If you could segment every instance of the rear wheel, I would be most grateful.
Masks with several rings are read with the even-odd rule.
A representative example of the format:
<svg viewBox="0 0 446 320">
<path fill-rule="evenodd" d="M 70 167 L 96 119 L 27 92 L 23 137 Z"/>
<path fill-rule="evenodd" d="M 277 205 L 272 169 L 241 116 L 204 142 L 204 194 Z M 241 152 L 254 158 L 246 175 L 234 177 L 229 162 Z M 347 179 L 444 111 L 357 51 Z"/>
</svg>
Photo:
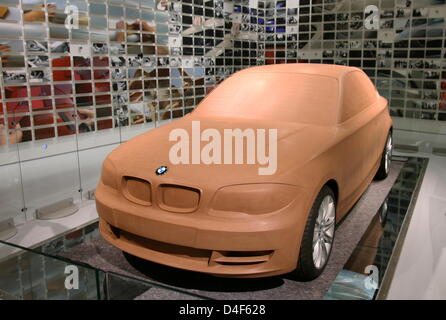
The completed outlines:
<svg viewBox="0 0 446 320">
<path fill-rule="evenodd" d="M 321 274 L 326 266 L 330 256 L 333 244 L 335 230 L 336 208 L 334 193 L 328 186 L 324 186 L 318 195 L 313 205 L 308 218 L 302 239 L 299 256 L 298 266 L 293 274 L 300 280 L 306 281 L 313 280 Z"/>
<path fill-rule="evenodd" d="M 391 159 L 393 151 L 393 140 L 392 135 L 393 134 L 389 133 L 386 142 L 381 159 L 380 167 L 379 167 L 375 177 L 376 179 L 381 180 L 385 179 L 387 177 L 390 170 Z"/>
</svg>

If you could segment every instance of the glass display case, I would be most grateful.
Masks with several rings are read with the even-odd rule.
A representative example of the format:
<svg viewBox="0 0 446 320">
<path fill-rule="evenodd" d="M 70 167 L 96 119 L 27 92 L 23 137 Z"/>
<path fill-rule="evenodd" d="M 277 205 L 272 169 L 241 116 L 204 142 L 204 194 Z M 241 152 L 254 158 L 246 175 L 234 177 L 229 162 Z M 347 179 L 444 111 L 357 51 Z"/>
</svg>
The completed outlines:
<svg viewBox="0 0 446 320">
<path fill-rule="evenodd" d="M 303 62 L 347 65 L 362 68 L 375 83 L 381 95 L 388 99 L 391 114 L 394 120 L 394 135 L 396 147 L 402 151 L 431 153 L 445 155 L 446 142 L 446 57 L 444 52 L 446 5 L 444 0 L 367 0 L 313 1 L 280 0 L 267 2 L 266 25 L 265 59 L 266 64 Z"/>
<path fill-rule="evenodd" d="M 207 298 L 202 296 L 173 288 L 127 275 L 111 272 L 107 272 L 80 262 L 65 258 L 60 253 L 81 244 L 85 244 L 99 236 L 97 223 L 93 223 L 79 230 L 62 235 L 33 249 L 26 248 L 0 241 L 0 300 L 90 300 L 149 300 L 172 299 L 202 300 Z"/>
<path fill-rule="evenodd" d="M 350 257 L 331 285 L 324 298 L 332 300 L 354 299 L 359 300 L 385 299 L 393 276 L 400 252 L 415 204 L 416 195 L 421 184 L 427 165 L 427 158 L 408 158 L 393 186 Z"/>
<path fill-rule="evenodd" d="M 204 1 L 107 1 L 101 2 L 78 0 L 63 1 L 57 0 L 11 0 L 0 4 L 0 67 L 1 71 L 0 106 L 0 196 L 3 204 L 0 209 L 0 223 L 14 226 L 36 218 L 43 219 L 59 217 L 75 212 L 77 204 L 84 200 L 92 199 L 103 159 L 112 150 L 129 139 L 188 113 L 222 80 L 237 70 L 264 63 L 262 45 L 264 3 L 260 2 L 252 9 L 246 2 Z M 3 238 L 13 235 L 12 231 L 2 233 Z"/>
<path fill-rule="evenodd" d="M 0 8 L 0 241 L 16 235 L 16 228 L 34 220 L 55 219 L 75 213 L 85 202 L 92 205 L 103 159 L 114 149 L 129 139 L 188 114 L 221 82 L 235 72 L 258 65 L 286 63 L 321 63 L 353 66 L 363 69 L 375 84 L 380 94 L 387 98 L 394 123 L 393 134 L 396 149 L 406 153 L 415 152 L 446 156 L 446 2 L 442 0 L 259 0 L 171 0 L 92 1 L 83 0 L 3 0 Z M 58 234 L 55 240 L 26 249 L 5 241 L 6 252 L 20 252 L 4 261 L 6 268 L 0 268 L 2 289 L 6 295 L 22 299 L 35 298 L 84 298 L 95 299 L 128 297 L 118 289 L 137 280 L 137 293 L 142 296 L 150 283 L 131 276 L 79 265 L 85 289 L 73 294 L 63 289 L 61 277 L 68 262 L 57 255 L 77 244 L 85 243 L 89 233 L 82 229 L 81 236 Z M 344 267 L 325 298 L 376 298 L 377 290 L 362 285 L 369 280 L 357 258 L 369 253 L 367 263 L 378 266 L 381 280 L 386 280 L 388 266 L 414 192 L 424 160 L 410 158 L 388 196 L 386 204 L 377 214 L 351 259 Z M 108 280 L 110 284 L 106 293 L 103 286 Z"/>
</svg>

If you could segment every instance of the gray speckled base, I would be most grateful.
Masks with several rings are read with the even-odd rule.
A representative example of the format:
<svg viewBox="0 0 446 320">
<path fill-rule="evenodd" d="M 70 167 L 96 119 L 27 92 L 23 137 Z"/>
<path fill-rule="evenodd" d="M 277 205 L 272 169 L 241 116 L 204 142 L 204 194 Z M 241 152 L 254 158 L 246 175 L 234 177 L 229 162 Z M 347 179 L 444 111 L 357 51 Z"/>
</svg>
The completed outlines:
<svg viewBox="0 0 446 320">
<path fill-rule="evenodd" d="M 219 278 L 204 274 L 186 271 L 160 265 L 125 254 L 106 242 L 102 238 L 77 246 L 61 254 L 65 257 L 88 264 L 99 269 L 140 278 L 211 298 L 220 299 L 322 299 L 330 285 L 349 258 L 379 208 L 393 185 L 404 163 L 393 161 L 388 179 L 378 182 L 373 182 L 351 211 L 337 228 L 333 250 L 328 264 L 321 277 L 309 282 L 301 282 L 294 280 L 288 275 L 268 278 L 254 279 L 235 279 Z M 153 287 L 147 291 L 137 295 L 136 299 L 178 299 L 187 297 L 176 292 L 170 292 L 163 289 Z"/>
</svg>

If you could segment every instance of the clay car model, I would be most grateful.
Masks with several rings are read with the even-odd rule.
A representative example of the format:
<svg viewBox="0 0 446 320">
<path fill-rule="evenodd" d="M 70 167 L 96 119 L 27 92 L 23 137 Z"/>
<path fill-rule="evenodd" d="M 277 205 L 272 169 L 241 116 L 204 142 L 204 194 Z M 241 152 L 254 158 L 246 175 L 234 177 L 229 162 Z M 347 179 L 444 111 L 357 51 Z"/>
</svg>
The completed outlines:
<svg viewBox="0 0 446 320">
<path fill-rule="evenodd" d="M 110 153 L 103 163 L 101 178 L 96 191 L 96 202 L 100 220 L 100 231 L 106 241 L 126 252 L 144 259 L 173 267 L 227 277 L 264 277 L 292 272 L 300 278 L 307 280 L 316 278 L 324 270 L 332 250 L 336 225 L 356 202 L 374 178 L 382 179 L 388 176 L 392 151 L 392 123 L 386 98 L 381 97 L 365 73 L 358 68 L 332 65 L 299 63 L 262 66 L 245 69 L 232 75 L 211 92 L 194 111 L 181 118 L 131 139 Z M 246 161 L 236 164 L 214 163 L 170 163 L 170 153 L 175 142 L 170 140 L 171 133 L 178 129 L 193 135 L 193 124 L 199 122 L 201 130 L 209 129 L 222 134 L 226 129 L 277 129 L 277 168 L 269 174 L 259 174 L 259 166 Z M 269 150 L 273 146 L 270 140 L 266 140 Z"/>
</svg>

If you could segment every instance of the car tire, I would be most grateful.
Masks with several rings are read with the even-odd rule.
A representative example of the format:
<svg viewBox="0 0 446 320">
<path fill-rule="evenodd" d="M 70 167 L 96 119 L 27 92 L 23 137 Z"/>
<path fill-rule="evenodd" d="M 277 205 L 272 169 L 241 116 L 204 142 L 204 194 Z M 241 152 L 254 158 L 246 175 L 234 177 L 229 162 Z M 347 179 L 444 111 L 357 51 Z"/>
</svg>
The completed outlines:
<svg viewBox="0 0 446 320">
<path fill-rule="evenodd" d="M 390 170 L 391 159 L 393 150 L 393 139 L 391 131 L 388 135 L 381 158 L 380 166 L 379 167 L 377 172 L 375 176 L 375 179 L 380 180 L 386 179 L 388 175 Z"/>
<path fill-rule="evenodd" d="M 328 186 L 324 186 L 316 198 L 309 214 L 302 239 L 299 254 L 297 267 L 293 274 L 298 280 L 305 281 L 309 281 L 318 277 L 323 271 L 328 262 L 333 247 L 336 219 L 336 199 L 333 192 Z"/>
</svg>

